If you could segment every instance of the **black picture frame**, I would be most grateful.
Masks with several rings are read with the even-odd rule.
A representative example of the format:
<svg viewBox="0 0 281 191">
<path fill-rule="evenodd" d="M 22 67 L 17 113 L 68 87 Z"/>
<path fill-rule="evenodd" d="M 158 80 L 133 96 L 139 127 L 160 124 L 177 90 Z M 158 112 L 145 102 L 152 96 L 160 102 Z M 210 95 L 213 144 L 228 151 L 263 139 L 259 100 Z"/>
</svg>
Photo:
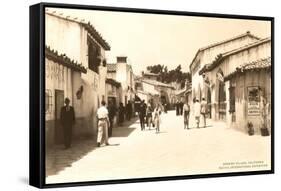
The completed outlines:
<svg viewBox="0 0 281 191">
<path fill-rule="evenodd" d="M 64 4 L 52 3 L 40 3 L 35 5 L 30 6 L 29 12 L 30 14 L 30 36 L 29 34 L 30 42 L 30 56 L 30 82 L 29 80 L 30 88 L 30 114 L 29 145 L 30 151 L 29 156 L 30 160 L 29 165 L 29 184 L 36 187 L 41 188 L 67 187 L 72 186 L 98 185 L 107 184 L 116 184 L 137 182 L 158 181 L 163 181 L 184 179 L 207 178 L 217 177 L 240 176 L 250 175 L 269 174 L 274 173 L 275 164 L 274 157 L 274 87 L 274 17 L 224 14 L 206 13 L 189 12 L 165 10 L 140 9 L 134 8 L 110 7 L 87 5 Z M 87 10 L 93 10 L 112 11 L 138 13 L 148 13 L 170 15 L 203 17 L 216 18 L 244 19 L 253 20 L 261 20 L 271 22 L 271 80 L 272 102 L 271 106 L 272 116 L 271 124 L 272 128 L 271 141 L 271 170 L 261 171 L 231 172 L 227 173 L 205 174 L 178 176 L 159 177 L 147 178 L 137 178 L 131 179 L 111 180 L 80 182 L 74 182 L 51 184 L 46 184 L 45 179 L 45 66 L 45 7 L 56 8 L 63 8 Z"/>
</svg>

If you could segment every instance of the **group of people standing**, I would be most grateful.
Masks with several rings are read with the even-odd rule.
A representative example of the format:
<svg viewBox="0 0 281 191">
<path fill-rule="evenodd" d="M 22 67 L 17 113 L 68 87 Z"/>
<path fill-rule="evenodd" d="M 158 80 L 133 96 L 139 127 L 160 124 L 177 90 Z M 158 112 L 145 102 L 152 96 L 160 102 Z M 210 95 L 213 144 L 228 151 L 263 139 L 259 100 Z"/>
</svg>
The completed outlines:
<svg viewBox="0 0 281 191">
<path fill-rule="evenodd" d="M 202 98 L 201 104 L 199 101 L 200 100 L 195 98 L 193 102 L 193 114 L 195 118 L 196 126 L 198 128 L 200 128 L 200 119 L 202 116 L 203 120 L 203 127 L 206 128 L 206 116 L 208 112 L 207 103 L 205 100 L 205 98 Z M 181 109 L 181 104 L 177 104 L 180 106 L 179 109 L 179 114 L 178 114 L 176 110 L 176 113 L 178 116 L 180 114 L 183 115 L 184 123 L 184 129 L 188 129 L 190 128 L 189 126 L 190 110 L 191 112 L 190 106 L 186 100 Z M 180 103 L 179 101 L 178 103 Z M 177 109 L 177 106 L 176 107 Z"/>
<path fill-rule="evenodd" d="M 146 104 L 144 100 L 142 100 L 139 106 L 139 110 L 138 113 L 140 121 L 141 130 L 144 131 L 145 129 L 145 123 L 149 129 L 150 131 L 151 127 L 155 127 L 156 131 L 156 133 L 159 133 L 160 131 L 160 119 L 162 111 L 162 108 L 160 104 L 156 104 L 156 107 L 153 109 L 152 105 L 150 103 Z"/>
<path fill-rule="evenodd" d="M 118 113 L 118 123 L 121 127 L 126 119 L 127 120 L 130 121 L 132 117 L 133 109 L 131 101 L 127 101 L 129 102 L 124 106 L 125 105 L 121 102 L 119 105 L 119 107 L 117 111 Z"/>
<path fill-rule="evenodd" d="M 97 144 L 98 148 L 103 142 L 107 145 L 109 145 L 108 140 L 108 138 L 112 136 L 112 132 L 114 121 L 115 115 L 116 117 L 118 112 L 118 125 L 122 125 L 125 120 L 131 121 L 132 114 L 133 112 L 132 104 L 129 100 L 125 107 L 123 105 L 121 102 L 118 109 L 112 101 L 110 101 L 107 108 L 106 105 L 105 101 L 101 101 L 101 106 L 97 111 L 98 127 Z M 60 116 L 60 120 L 63 132 L 63 137 L 65 149 L 67 149 L 71 147 L 72 141 L 72 137 L 73 127 L 75 123 L 75 113 L 74 109 L 70 104 L 70 100 L 69 98 L 65 98 L 65 104 L 61 109 Z"/>
</svg>

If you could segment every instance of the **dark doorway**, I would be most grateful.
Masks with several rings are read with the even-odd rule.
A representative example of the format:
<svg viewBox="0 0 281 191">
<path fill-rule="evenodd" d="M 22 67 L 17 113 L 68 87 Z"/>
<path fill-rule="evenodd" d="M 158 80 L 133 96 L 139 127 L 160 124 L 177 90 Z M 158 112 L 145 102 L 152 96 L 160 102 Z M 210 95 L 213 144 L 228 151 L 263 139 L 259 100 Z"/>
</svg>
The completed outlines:
<svg viewBox="0 0 281 191">
<path fill-rule="evenodd" d="M 62 127 L 60 121 L 60 113 L 61 109 L 64 105 L 64 91 L 62 90 L 55 90 L 55 137 L 54 135 L 56 144 L 60 144 L 63 143 L 63 132 Z"/>
</svg>

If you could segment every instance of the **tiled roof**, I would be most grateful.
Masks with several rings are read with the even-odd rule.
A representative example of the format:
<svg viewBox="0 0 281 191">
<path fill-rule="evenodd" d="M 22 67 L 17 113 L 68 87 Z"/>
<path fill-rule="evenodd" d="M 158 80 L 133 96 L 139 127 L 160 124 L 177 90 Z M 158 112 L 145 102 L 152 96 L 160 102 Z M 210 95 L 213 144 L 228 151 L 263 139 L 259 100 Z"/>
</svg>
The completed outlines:
<svg viewBox="0 0 281 191">
<path fill-rule="evenodd" d="M 145 83 L 153 85 L 158 86 L 166 87 L 174 89 L 174 87 L 172 85 L 166 84 L 155 80 L 145 79 L 140 80 Z"/>
<path fill-rule="evenodd" d="M 108 62 L 107 67 L 107 72 L 116 72 L 116 64 L 109 64 Z"/>
<path fill-rule="evenodd" d="M 229 56 L 240 52 L 251 48 L 271 41 L 271 38 L 265 38 L 263 39 L 262 39 L 253 43 L 249 44 L 246 45 L 230 51 L 220 54 L 218 54 L 214 61 L 212 63 L 204 65 L 204 66 L 199 72 L 200 75 L 204 73 L 205 72 L 210 71 L 217 67 L 221 62 L 224 59 Z"/>
<path fill-rule="evenodd" d="M 72 60 L 67 56 L 64 54 L 60 54 L 55 50 L 50 48 L 50 46 L 45 46 L 45 57 L 48 59 L 52 60 L 57 63 L 72 69 L 80 72 L 87 73 L 87 72 L 86 68 L 81 64 L 83 63 L 79 63 L 76 61 Z"/>
<path fill-rule="evenodd" d="M 148 91 L 137 90 L 137 92 L 135 93 L 139 94 L 137 93 L 148 95 L 159 95 L 161 94 L 157 91 L 152 89 L 151 90 L 150 89 L 148 93 Z"/>
<path fill-rule="evenodd" d="M 206 50 L 220 45 L 226 43 L 230 42 L 234 40 L 236 40 L 247 36 L 257 39 L 255 40 L 260 40 L 260 38 L 259 38 L 254 35 L 252 35 L 248 30 L 247 32 L 231 38 L 221 41 L 214 43 L 204 47 L 200 48 L 195 55 L 195 56 L 192 61 L 190 65 L 190 67 L 191 67 L 194 61 L 199 53 Z"/>
<path fill-rule="evenodd" d="M 260 38 L 259 38 L 254 35 L 252 35 L 248 30 L 247 32 L 231 38 L 221 41 L 217 42 L 201 48 L 199 50 L 201 51 L 206 50 L 219 45 L 232 41 L 237 39 L 242 38 L 246 36 L 247 36 L 257 39 L 255 40 L 260 40 Z"/>
<path fill-rule="evenodd" d="M 236 75 L 240 73 L 242 73 L 246 71 L 253 70 L 270 69 L 271 67 L 271 57 L 267 57 L 267 58 L 260 59 L 255 61 L 243 64 L 238 67 L 237 67 L 235 71 L 226 76 L 225 76 L 224 80 L 226 81 L 232 78 Z"/>
<path fill-rule="evenodd" d="M 106 83 L 116 86 L 117 88 L 120 87 L 121 87 L 121 83 L 116 81 L 117 80 L 115 80 L 111 78 L 107 78 L 106 81 Z"/>
<path fill-rule="evenodd" d="M 79 24 L 84 27 L 93 38 L 106 50 L 110 50 L 110 46 L 105 40 L 102 36 L 93 26 L 90 22 L 85 22 L 85 20 L 78 20 L 78 18 L 72 18 L 69 16 L 63 17 L 62 14 L 57 14 L 56 11 L 54 11 L 52 12 L 47 9 L 46 12 L 46 14 L 65 20 L 72 22 L 78 23 Z"/>
</svg>

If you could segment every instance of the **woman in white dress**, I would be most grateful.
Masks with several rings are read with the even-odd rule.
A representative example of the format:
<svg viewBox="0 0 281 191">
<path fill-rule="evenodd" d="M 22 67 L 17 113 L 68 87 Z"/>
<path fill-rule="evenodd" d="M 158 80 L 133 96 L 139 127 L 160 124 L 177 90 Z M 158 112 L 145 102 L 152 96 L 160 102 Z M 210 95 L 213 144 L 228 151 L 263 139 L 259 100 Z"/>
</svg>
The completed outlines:
<svg viewBox="0 0 281 191">
<path fill-rule="evenodd" d="M 160 122 L 161 112 L 161 108 L 159 104 L 157 104 L 156 108 L 154 110 L 154 122 L 156 129 L 156 133 L 159 133 L 160 131 Z"/>
</svg>

